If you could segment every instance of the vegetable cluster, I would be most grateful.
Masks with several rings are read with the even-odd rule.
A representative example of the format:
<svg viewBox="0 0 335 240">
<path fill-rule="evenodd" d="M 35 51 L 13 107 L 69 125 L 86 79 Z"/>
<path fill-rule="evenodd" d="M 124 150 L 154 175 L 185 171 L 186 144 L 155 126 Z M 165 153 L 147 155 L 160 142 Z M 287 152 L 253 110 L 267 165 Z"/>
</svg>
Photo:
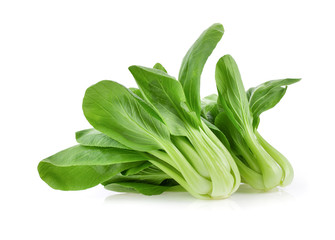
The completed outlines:
<svg viewBox="0 0 335 240">
<path fill-rule="evenodd" d="M 107 80 L 101 81 L 87 89 L 83 101 L 83 111 L 86 118 L 93 128 L 76 132 L 77 145 L 62 151 L 41 161 L 38 166 L 40 177 L 52 188 L 62 190 L 82 190 L 101 184 L 107 189 L 120 192 L 137 192 L 147 195 L 160 194 L 165 191 L 186 191 L 195 197 L 201 199 L 214 199 L 227 198 L 238 189 L 241 180 L 256 189 L 268 190 L 278 186 L 284 186 L 290 183 L 293 177 L 293 169 L 285 157 L 264 140 L 257 130 L 261 113 L 275 106 L 285 94 L 288 85 L 296 82 L 301 79 L 286 79 L 270 81 L 245 91 L 236 63 L 231 56 L 225 55 L 217 62 L 215 76 L 218 93 L 205 97 L 201 102 L 200 95 L 200 77 L 206 61 L 222 37 L 224 30 L 222 24 L 214 24 L 203 32 L 184 57 L 179 73 L 178 80 L 168 74 L 165 68 L 159 62 L 152 68 L 132 65 L 129 69 L 139 88 L 127 88 L 116 82 Z"/>
</svg>

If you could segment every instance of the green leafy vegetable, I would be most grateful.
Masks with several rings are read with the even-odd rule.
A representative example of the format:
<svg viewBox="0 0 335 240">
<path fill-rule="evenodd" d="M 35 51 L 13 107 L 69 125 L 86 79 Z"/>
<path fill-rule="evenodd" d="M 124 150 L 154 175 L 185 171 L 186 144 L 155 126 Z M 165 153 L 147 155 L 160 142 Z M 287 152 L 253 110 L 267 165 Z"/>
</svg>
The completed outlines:
<svg viewBox="0 0 335 240">
<path fill-rule="evenodd" d="M 194 196 L 203 199 L 228 197 L 237 189 L 240 183 L 240 175 L 234 159 L 221 141 L 225 137 L 213 124 L 208 126 L 200 116 L 201 107 L 200 96 L 200 78 L 202 70 L 207 59 L 223 35 L 223 27 L 219 24 L 214 24 L 204 32 L 186 54 L 181 67 L 178 81 L 167 73 L 166 69 L 158 63 L 152 68 L 132 65 L 129 69 L 136 81 L 139 89 L 134 88 L 128 89 L 116 82 L 105 80 L 97 83 L 87 89 L 83 101 L 83 109 L 85 117 L 94 128 L 77 132 L 76 139 L 83 147 L 90 148 L 85 156 L 92 156 L 87 160 L 87 164 L 94 165 L 97 160 L 94 157 L 97 151 L 130 151 L 137 156 L 146 156 L 134 166 L 121 167 L 112 173 L 96 172 L 94 184 L 85 184 L 74 187 L 79 190 L 101 183 L 108 189 L 127 191 L 137 191 L 141 193 L 150 195 L 160 193 L 169 189 L 177 190 L 184 189 Z M 70 152 L 66 155 L 56 155 L 50 166 L 60 173 L 56 176 L 59 181 L 57 188 L 65 190 L 69 189 L 63 182 L 62 170 L 57 162 L 62 162 L 64 158 L 70 159 L 74 155 Z M 53 182 L 55 176 L 49 169 L 38 169 L 43 171 L 44 180 L 48 178 Z M 77 178 L 78 172 L 73 175 L 69 171 L 67 179 L 70 183 L 72 178 Z M 131 163 L 130 159 L 124 159 L 124 163 Z M 113 164 L 108 164 L 109 169 L 114 169 Z M 154 168 L 157 172 L 147 171 Z M 79 160 L 78 167 L 82 166 Z M 82 176 L 87 175 L 83 171 Z"/>
<path fill-rule="evenodd" d="M 287 78 L 289 79 L 284 79 L 268 81 L 254 88 L 250 88 L 247 92 L 247 96 L 249 101 L 249 105 L 253 115 L 253 127 L 257 129 L 259 122 L 259 117 L 261 113 L 274 107 L 281 99 L 285 94 L 287 89 L 287 85 L 289 85 L 300 81 L 300 79 L 293 79 Z"/>
<path fill-rule="evenodd" d="M 152 140 L 153 139 L 162 139 L 169 140 L 169 133 L 167 127 L 161 122 L 147 112 L 139 102 L 131 93 L 127 88 L 115 82 L 104 80 L 90 87 L 86 91 L 83 103 L 83 110 L 86 118 L 94 128 L 119 142 L 124 145 L 132 149 L 140 151 L 156 150 L 161 148 L 160 143 Z"/>
<path fill-rule="evenodd" d="M 105 187 L 107 189 L 120 192 L 138 192 L 147 195 L 155 195 L 160 194 L 165 191 L 168 191 L 172 189 L 176 190 L 176 187 L 179 186 L 179 191 L 186 191 L 181 188 L 179 184 L 175 181 L 168 175 L 163 172 L 158 168 L 154 166 L 146 168 L 138 173 L 128 176 L 124 176 L 121 174 L 116 175 L 107 181 L 102 183 Z"/>
<path fill-rule="evenodd" d="M 216 94 L 212 94 L 202 99 L 201 104 L 201 116 L 210 122 L 214 124 L 215 118 L 218 115 L 219 111 L 219 110 L 217 106 L 217 96 Z"/>
<path fill-rule="evenodd" d="M 100 132 L 94 129 L 88 129 L 76 132 L 76 139 L 78 143 L 84 146 L 103 147 L 113 147 L 115 148 L 130 149 L 115 140 Z"/>
<path fill-rule="evenodd" d="M 116 183 L 112 183 L 105 186 L 106 189 L 118 192 L 137 192 L 142 194 L 151 196 L 152 195 L 158 195 L 164 192 L 170 190 L 168 189 L 172 187 L 144 183 L 132 182 L 120 182 Z"/>
<path fill-rule="evenodd" d="M 168 74 L 166 70 L 159 62 L 151 68 L 135 65 L 128 67 L 139 88 L 127 88 L 116 82 L 107 80 L 101 81 L 91 86 L 86 90 L 82 106 L 85 117 L 94 128 L 76 132 L 76 140 L 80 144 L 64 150 L 41 161 L 38 166 L 40 177 L 52 188 L 62 190 L 82 190 L 101 184 L 107 189 L 119 192 L 135 192 L 147 195 L 156 195 L 168 191 L 186 191 L 195 197 L 201 199 L 219 199 L 228 197 L 238 189 L 241 179 L 256 189 L 268 190 L 279 185 L 285 186 L 293 180 L 293 170 L 287 159 L 264 139 L 257 130 L 261 113 L 274 107 L 281 99 L 287 90 L 287 86 L 301 79 L 285 79 L 269 81 L 245 91 L 239 71 L 233 58 L 227 54 L 219 60 L 216 66 L 215 78 L 218 92 L 200 100 L 200 79 L 206 61 L 222 37 L 224 30 L 222 24 L 214 24 L 202 33 L 183 58 L 179 73 L 178 80 Z"/>
<path fill-rule="evenodd" d="M 167 71 L 160 63 L 156 63 L 153 68 L 156 69 L 160 70 L 166 73 L 167 73 Z"/>
<path fill-rule="evenodd" d="M 107 181 L 102 183 L 106 189 L 115 191 L 120 192 L 136 192 L 141 193 L 145 195 L 156 195 L 160 194 L 165 191 L 179 191 L 177 192 L 186 191 L 179 184 L 168 175 L 158 168 L 153 165 L 148 166 L 135 174 L 131 174 L 131 176 L 125 176 L 121 174 L 116 175 Z"/>
<path fill-rule="evenodd" d="M 245 91 L 237 65 L 233 58 L 229 55 L 226 55 L 218 61 L 215 74 L 218 91 L 218 108 L 220 112 L 215 118 L 215 125 L 228 137 L 233 154 L 241 173 L 242 179 L 255 188 L 267 190 L 280 185 L 284 186 L 290 183 L 293 178 L 293 170 L 286 158 L 265 141 L 257 131 L 260 114 L 276 105 L 280 100 L 287 90 L 281 86 L 295 83 L 301 79 L 289 79 L 270 81 L 263 84 L 255 88 L 249 89 L 247 93 Z"/>
<path fill-rule="evenodd" d="M 126 170 L 139 165 L 148 160 L 149 156 L 145 153 L 141 153 L 129 150 L 113 148 L 91 147 L 78 145 L 62 151 L 41 161 L 38 166 L 38 170 L 41 178 L 52 188 L 64 190 L 79 190 L 93 187 L 109 179 L 122 171 Z"/>
<path fill-rule="evenodd" d="M 198 39 L 192 46 L 188 51 L 183 60 L 180 69 L 178 78 L 182 85 L 184 89 L 186 97 L 189 103 L 192 110 L 199 116 L 201 112 L 200 87 L 200 77 L 203 70 L 205 64 L 207 60 L 222 37 L 224 32 L 224 27 L 220 24 L 213 24 L 211 27 L 204 31 Z"/>
</svg>

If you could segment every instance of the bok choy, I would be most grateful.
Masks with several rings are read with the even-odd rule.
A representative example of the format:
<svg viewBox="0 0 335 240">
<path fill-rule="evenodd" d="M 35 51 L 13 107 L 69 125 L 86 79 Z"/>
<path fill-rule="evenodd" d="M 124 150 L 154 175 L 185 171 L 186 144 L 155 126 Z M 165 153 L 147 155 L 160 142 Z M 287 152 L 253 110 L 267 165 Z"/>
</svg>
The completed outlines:
<svg viewBox="0 0 335 240">
<path fill-rule="evenodd" d="M 301 79 L 284 79 L 268 81 L 256 87 L 245 90 L 238 68 L 233 58 L 229 54 L 220 58 L 216 66 L 215 77 L 218 94 L 213 94 L 200 100 L 200 79 L 205 63 L 222 37 L 224 30 L 222 24 L 214 24 L 204 31 L 188 51 L 183 59 L 177 79 L 167 73 L 166 69 L 159 63 L 152 68 L 135 65 L 129 67 L 130 72 L 136 81 L 138 88 L 128 88 L 114 81 L 104 80 L 89 87 L 85 93 L 82 106 L 84 115 L 93 128 L 76 132 L 77 145 L 59 152 L 41 161 L 38 166 L 39 175 L 50 187 L 60 190 L 83 190 L 102 184 L 106 189 L 121 192 L 136 192 L 148 195 L 155 195 L 167 191 L 186 191 L 198 199 L 216 199 L 227 198 L 236 191 L 242 181 L 256 189 L 268 190 L 278 186 L 287 186 L 292 180 L 294 175 L 292 166 L 286 158 L 263 138 L 258 131 L 261 113 L 274 107 L 286 93 L 287 86 Z"/>
<path fill-rule="evenodd" d="M 204 122 L 201 117 L 200 78 L 205 63 L 222 36 L 224 31 L 221 24 L 215 24 L 205 30 L 189 50 L 183 60 L 180 70 L 178 80 L 167 74 L 165 68 L 158 64 L 151 68 L 134 65 L 128 68 L 138 84 L 139 89 L 128 89 L 117 82 L 106 80 L 97 83 L 87 89 L 83 101 L 83 109 L 85 117 L 94 129 L 84 130 L 77 133 L 77 139 L 80 145 L 70 148 L 41 161 L 38 168 L 41 178 L 53 188 L 64 190 L 76 190 L 89 188 L 101 183 L 108 189 L 138 191 L 147 194 L 157 194 L 168 189 L 184 189 L 195 197 L 203 199 L 216 199 L 229 197 L 238 187 L 240 183 L 240 175 L 235 162 L 229 151 Z"/>
<path fill-rule="evenodd" d="M 273 107 L 278 103 L 285 93 L 288 85 L 298 81 L 301 79 L 286 79 L 269 81 L 254 88 L 250 89 L 246 92 L 235 60 L 229 55 L 225 55 L 217 62 L 215 76 L 218 90 L 217 105 L 214 104 L 216 111 L 215 124 L 225 135 L 229 140 L 232 153 L 241 173 L 242 179 L 256 189 L 268 190 L 280 185 L 285 186 L 291 183 L 294 174 L 292 166 L 286 158 L 278 151 L 274 148 L 261 136 L 257 130 L 259 123 L 259 117 L 261 113 Z M 211 117 L 214 114 L 209 111 Z"/>
</svg>

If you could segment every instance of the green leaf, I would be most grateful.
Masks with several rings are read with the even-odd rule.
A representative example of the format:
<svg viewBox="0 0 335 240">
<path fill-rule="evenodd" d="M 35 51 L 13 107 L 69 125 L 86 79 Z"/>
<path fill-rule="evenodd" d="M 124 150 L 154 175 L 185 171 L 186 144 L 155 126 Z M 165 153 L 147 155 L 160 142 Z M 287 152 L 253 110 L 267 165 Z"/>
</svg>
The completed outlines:
<svg viewBox="0 0 335 240">
<path fill-rule="evenodd" d="M 152 167 L 153 166 L 151 162 L 147 161 L 149 162 L 144 162 L 144 163 L 133 167 L 122 172 L 121 173 L 122 175 L 127 176 L 136 174 L 149 167 Z"/>
<path fill-rule="evenodd" d="M 205 64 L 208 58 L 222 37 L 224 32 L 223 26 L 220 24 L 214 24 L 203 32 L 200 36 L 188 51 L 185 56 L 182 62 L 178 78 L 182 85 L 183 86 L 187 101 L 191 108 L 197 115 L 199 117 L 201 113 L 200 86 L 200 78 Z"/>
<path fill-rule="evenodd" d="M 76 138 L 77 142 L 84 146 L 103 147 L 111 147 L 116 148 L 129 149 L 129 148 L 120 143 L 104 134 L 94 129 L 85 129 L 87 130 L 83 130 L 76 132 Z"/>
<path fill-rule="evenodd" d="M 254 88 L 250 88 L 247 92 L 250 108 L 253 115 L 253 127 L 256 128 L 258 127 L 260 114 L 274 107 L 281 99 L 285 94 L 287 89 L 287 85 L 289 85 L 300 81 L 300 79 L 293 79 L 287 78 L 289 79 L 284 79 L 268 81 Z"/>
<path fill-rule="evenodd" d="M 293 169 L 291 165 L 285 156 L 283 155 L 277 150 L 273 147 L 256 131 L 256 135 L 258 140 L 266 151 L 272 156 L 281 167 L 283 170 L 284 174 L 281 182 L 281 186 L 285 186 L 291 183 L 293 179 L 294 175 L 294 173 Z"/>
<path fill-rule="evenodd" d="M 278 87 L 271 90 L 262 98 L 262 102 L 260 101 L 256 103 L 251 106 L 251 110 L 253 115 L 253 126 L 256 130 L 257 129 L 260 121 L 259 117 L 261 113 L 274 107 L 281 99 L 285 94 L 287 87 L 283 88 L 284 87 Z"/>
<path fill-rule="evenodd" d="M 148 112 L 130 90 L 119 84 L 112 81 L 104 80 L 88 88 L 86 91 L 83 102 L 83 108 L 84 114 L 87 119 L 94 128 L 119 142 L 124 145 L 132 149 L 140 151 L 146 151 L 161 149 L 161 140 L 169 140 L 169 133 L 167 127 L 159 120 L 155 116 Z"/>
<path fill-rule="evenodd" d="M 138 66 L 130 66 L 129 69 L 136 81 L 146 101 L 151 103 L 151 104 L 157 111 L 173 135 L 186 135 L 185 123 L 183 122 L 187 121 L 191 124 L 193 124 L 192 117 L 185 109 L 186 100 L 183 89 L 181 85 L 177 80 L 165 73 L 159 70 Z M 183 107 L 181 103 L 185 103 Z"/>
<path fill-rule="evenodd" d="M 151 184 L 134 182 L 120 182 L 116 183 L 112 183 L 108 185 L 105 186 L 105 188 L 112 191 L 121 192 L 133 192 L 133 193 L 137 192 L 146 195 L 150 196 L 153 195 L 157 195 L 161 194 L 171 188 L 170 186 L 164 186 Z"/>
<path fill-rule="evenodd" d="M 218 102 L 219 106 L 223 108 L 227 115 L 231 120 L 234 125 L 242 134 L 245 127 L 251 127 L 253 119 L 249 108 L 249 104 L 243 84 L 240 74 L 239 70 L 236 63 L 230 55 L 226 55 L 220 58 L 216 66 L 215 77 L 218 91 L 219 95 L 218 98 Z"/>
<path fill-rule="evenodd" d="M 217 104 L 217 100 L 218 96 L 216 94 L 212 94 L 212 95 L 207 96 L 201 100 L 201 116 L 207 120 L 208 121 L 214 124 L 215 117 L 219 114 L 219 112 Z"/>
<path fill-rule="evenodd" d="M 241 135 L 234 125 L 225 112 L 220 112 L 215 119 L 215 125 L 222 133 L 226 138 L 226 142 L 227 140 L 229 143 L 229 150 L 235 150 L 235 146 L 234 146 L 236 142 L 240 143 L 240 141 L 238 140 L 242 139 Z"/>
<path fill-rule="evenodd" d="M 168 190 L 173 189 L 179 184 L 175 181 L 168 175 L 163 172 L 158 168 L 154 166 L 151 166 L 134 175 L 128 176 L 124 176 L 119 174 L 115 176 L 107 181 L 103 183 L 106 189 L 115 191 L 120 192 L 137 192 L 141 193 L 145 195 L 157 195 L 162 193 Z"/>
<path fill-rule="evenodd" d="M 207 119 L 202 119 L 203 121 L 208 127 L 216 136 L 223 144 L 227 149 L 230 149 L 230 145 L 228 140 L 224 133 L 216 126 L 212 123 L 206 120 Z"/>
<path fill-rule="evenodd" d="M 251 173 L 243 167 L 243 170 L 241 171 L 241 164 L 254 171 L 260 173 L 260 171 L 257 160 L 254 157 L 243 137 L 240 133 L 234 126 L 232 122 L 229 118 L 225 112 L 220 112 L 215 120 L 215 124 L 223 133 L 227 138 L 230 144 L 229 149 L 237 164 L 241 173 L 241 176 L 245 178 L 244 173 Z M 247 176 L 246 180 L 247 179 L 251 180 Z"/>
<path fill-rule="evenodd" d="M 106 189 L 121 192 L 138 192 L 147 195 L 155 195 L 160 194 L 165 191 L 174 186 L 178 185 L 178 183 L 174 181 L 171 177 L 163 172 L 158 168 L 154 166 L 150 166 L 136 174 L 130 176 L 126 176 L 119 174 L 115 176 L 107 181 L 103 183 Z"/>
<path fill-rule="evenodd" d="M 141 92 L 138 88 L 130 88 L 128 89 L 134 93 L 132 94 L 134 94 L 139 98 L 143 99 L 143 96 Z"/>
<path fill-rule="evenodd" d="M 155 69 L 161 70 L 162 71 L 166 73 L 167 73 L 166 69 L 159 63 L 157 63 L 152 67 Z"/>
<path fill-rule="evenodd" d="M 132 175 L 127 175 L 127 176 L 120 174 L 117 175 L 104 182 L 103 185 L 107 185 L 111 183 L 122 182 L 139 182 L 158 185 L 162 183 L 163 181 L 167 179 L 171 179 L 171 177 L 158 168 L 152 165 L 148 167 L 137 173 Z"/>
<path fill-rule="evenodd" d="M 39 175 L 49 186 L 55 189 L 66 190 L 80 190 L 93 187 L 109 179 L 120 172 L 138 165 L 149 159 L 147 154 L 124 149 L 95 147 L 90 147 L 78 145 L 55 154 L 41 161 L 38 166 Z"/>
<path fill-rule="evenodd" d="M 135 97 L 138 102 L 149 114 L 163 123 L 163 121 L 159 115 L 157 113 L 150 105 L 150 103 L 146 102 L 144 99 L 144 97 L 140 89 L 136 88 L 129 88 L 131 94 Z"/>
<path fill-rule="evenodd" d="M 247 94 L 248 100 L 254 102 L 258 101 L 261 98 L 269 91 L 272 89 L 276 88 L 290 85 L 300 81 L 302 79 L 300 78 L 285 78 L 287 79 L 272 80 L 265 82 L 255 87 L 248 89 Z M 253 101 L 252 99 L 253 97 Z"/>
</svg>

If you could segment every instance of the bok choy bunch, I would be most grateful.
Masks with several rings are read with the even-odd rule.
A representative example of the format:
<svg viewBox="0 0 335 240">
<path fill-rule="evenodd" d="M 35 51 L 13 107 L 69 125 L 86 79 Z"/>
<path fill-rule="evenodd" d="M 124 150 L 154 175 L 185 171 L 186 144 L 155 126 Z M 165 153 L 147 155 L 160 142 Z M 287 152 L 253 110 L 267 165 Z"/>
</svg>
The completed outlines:
<svg viewBox="0 0 335 240">
<path fill-rule="evenodd" d="M 152 68 L 133 65 L 129 69 L 139 88 L 127 88 L 117 82 L 106 80 L 97 83 L 87 89 L 83 101 L 83 111 L 86 118 L 93 128 L 76 132 L 77 145 L 62 151 L 41 161 L 38 166 L 40 177 L 52 188 L 62 190 L 80 190 L 90 188 L 100 184 L 104 185 L 106 189 L 121 192 L 137 192 L 147 195 L 160 194 L 165 191 L 187 191 L 198 199 L 217 199 L 229 197 L 239 186 L 241 180 L 256 189 L 268 190 L 278 186 L 286 186 L 292 181 L 294 173 L 291 165 L 286 158 L 263 138 L 257 130 L 260 120 L 260 114 L 276 105 L 286 93 L 287 86 L 301 80 L 292 78 L 268 81 L 256 87 L 245 90 L 237 65 L 230 55 L 223 56 L 216 65 L 215 77 L 218 93 L 200 100 L 200 77 L 206 61 L 222 37 L 223 29 L 222 24 L 214 24 L 203 32 L 184 57 L 179 73 L 178 80 L 168 74 L 165 68 L 159 62 Z"/>
<path fill-rule="evenodd" d="M 219 131 L 215 126 L 201 118 L 200 78 L 205 62 L 223 35 L 223 28 L 221 24 L 214 24 L 201 35 L 189 50 L 183 60 L 180 70 L 178 80 L 168 74 L 160 64 L 156 64 L 153 69 L 140 66 L 132 66 L 128 68 L 136 81 L 139 89 L 128 89 L 117 82 L 106 80 L 97 83 L 87 89 L 83 101 L 83 111 L 86 118 L 94 128 L 77 132 L 76 137 L 80 145 L 64 150 L 40 162 L 38 169 L 41 178 L 53 188 L 64 190 L 75 190 L 86 189 L 102 183 L 107 189 L 123 191 L 127 189 L 137 191 L 148 195 L 157 194 L 167 190 L 186 190 L 196 198 L 205 199 L 216 199 L 229 197 L 240 185 L 240 174 L 236 164 L 231 154 L 220 140 L 212 131 Z"/>
<path fill-rule="evenodd" d="M 269 81 L 250 89 L 246 92 L 236 63 L 230 55 L 224 55 L 218 62 L 216 66 L 215 78 L 216 80 L 218 95 L 212 95 L 205 98 L 202 104 L 202 113 L 203 117 L 215 124 L 224 134 L 227 138 L 230 144 L 225 144 L 230 150 L 237 164 L 241 174 L 242 180 L 256 189 L 264 190 L 268 190 L 280 185 L 285 186 L 291 183 L 294 174 L 292 166 L 287 159 L 261 136 L 257 130 L 260 121 L 259 117 L 261 113 L 275 106 L 285 94 L 288 85 L 293 84 L 301 79 L 285 79 Z"/>
</svg>

